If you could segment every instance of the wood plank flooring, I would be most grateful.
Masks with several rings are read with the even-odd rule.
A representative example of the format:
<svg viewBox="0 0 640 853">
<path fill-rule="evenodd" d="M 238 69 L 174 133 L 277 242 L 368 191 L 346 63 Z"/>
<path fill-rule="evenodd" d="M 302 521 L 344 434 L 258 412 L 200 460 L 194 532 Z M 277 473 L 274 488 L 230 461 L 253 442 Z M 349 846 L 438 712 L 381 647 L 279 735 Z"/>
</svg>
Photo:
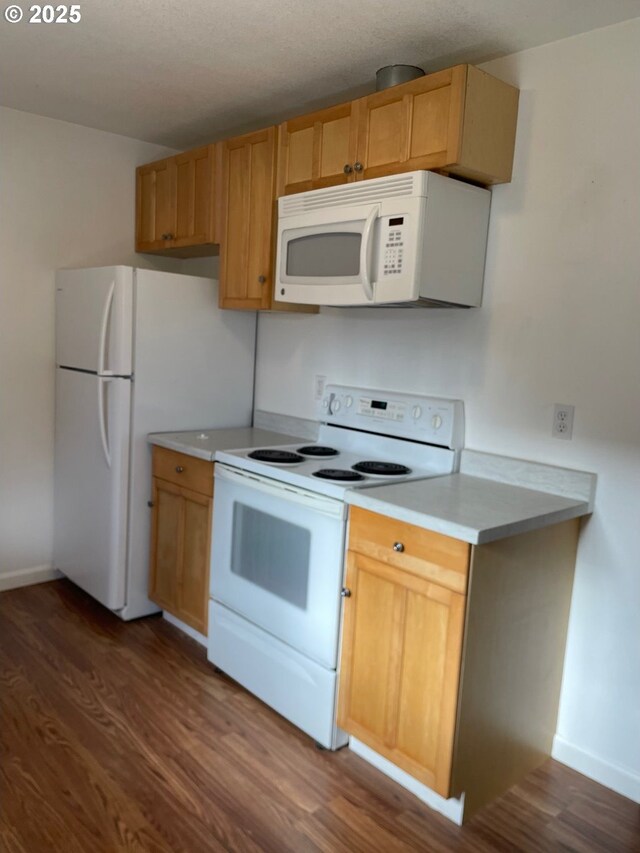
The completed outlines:
<svg viewBox="0 0 640 853">
<path fill-rule="evenodd" d="M 213 672 L 202 649 L 158 616 L 124 624 L 65 580 L 0 594 L 0 697 L 2 717 L 0 732 L 0 849 L 5 853 L 111 853 L 117 851 L 148 851 L 152 853 L 200 853 L 206 851 L 246 851 L 356 853 L 423 851 L 469 853 L 496 851 L 602 851 L 608 853 L 640 851 L 640 807 L 551 760 L 461 828 L 455 827 L 350 752 L 318 752 L 311 740 L 230 680 Z"/>
</svg>

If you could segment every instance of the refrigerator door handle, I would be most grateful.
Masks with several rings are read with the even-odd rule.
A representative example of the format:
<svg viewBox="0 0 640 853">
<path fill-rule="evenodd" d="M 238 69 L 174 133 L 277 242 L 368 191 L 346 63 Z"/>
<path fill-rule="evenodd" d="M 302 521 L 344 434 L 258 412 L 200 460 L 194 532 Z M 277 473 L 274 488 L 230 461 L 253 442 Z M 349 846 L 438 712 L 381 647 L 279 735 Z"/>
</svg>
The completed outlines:
<svg viewBox="0 0 640 853">
<path fill-rule="evenodd" d="M 108 467 L 111 468 L 111 456 L 108 441 L 105 406 L 104 405 L 104 387 L 113 380 L 109 378 L 98 376 L 98 380 L 97 384 L 98 390 L 98 416 L 103 453 Z"/>
<path fill-rule="evenodd" d="M 101 374 L 110 372 L 105 370 L 107 335 L 114 296 L 116 283 L 115 280 L 111 282 L 104 305 L 103 310 L 99 342 L 98 361 L 98 373 Z"/>
</svg>

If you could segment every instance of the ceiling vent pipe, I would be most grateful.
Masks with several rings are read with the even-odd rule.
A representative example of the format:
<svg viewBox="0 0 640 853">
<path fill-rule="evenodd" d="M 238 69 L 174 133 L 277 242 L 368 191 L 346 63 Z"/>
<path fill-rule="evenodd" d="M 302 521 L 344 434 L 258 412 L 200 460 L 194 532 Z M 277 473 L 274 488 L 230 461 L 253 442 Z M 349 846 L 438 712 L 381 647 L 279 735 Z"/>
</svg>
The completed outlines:
<svg viewBox="0 0 640 853">
<path fill-rule="evenodd" d="M 416 66 L 399 64 L 397 65 L 388 65 L 377 70 L 376 75 L 376 91 L 380 91 L 390 87 L 404 83 L 425 75 L 424 70 Z"/>
</svg>

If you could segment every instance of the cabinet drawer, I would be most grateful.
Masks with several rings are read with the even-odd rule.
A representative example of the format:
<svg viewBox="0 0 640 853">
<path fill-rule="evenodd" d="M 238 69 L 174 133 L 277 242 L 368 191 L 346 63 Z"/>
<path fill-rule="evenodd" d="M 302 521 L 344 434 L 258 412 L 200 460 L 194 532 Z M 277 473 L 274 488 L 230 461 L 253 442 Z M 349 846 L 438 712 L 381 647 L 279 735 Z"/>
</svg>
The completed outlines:
<svg viewBox="0 0 640 853">
<path fill-rule="evenodd" d="M 208 461 L 160 447 L 153 446 L 153 476 L 175 484 L 207 496 L 213 496 L 213 462 Z"/>
<path fill-rule="evenodd" d="M 349 549 L 434 582 L 455 592 L 466 593 L 470 551 L 470 545 L 465 542 L 356 507 L 350 507 Z"/>
</svg>

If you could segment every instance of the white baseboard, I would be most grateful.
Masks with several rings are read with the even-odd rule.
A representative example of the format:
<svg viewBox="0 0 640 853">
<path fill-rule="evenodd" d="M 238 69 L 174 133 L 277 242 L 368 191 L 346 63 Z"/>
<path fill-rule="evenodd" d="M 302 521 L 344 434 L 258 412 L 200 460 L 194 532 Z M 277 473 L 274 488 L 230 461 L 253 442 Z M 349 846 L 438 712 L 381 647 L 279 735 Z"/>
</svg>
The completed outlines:
<svg viewBox="0 0 640 853">
<path fill-rule="evenodd" d="M 560 735 L 555 735 L 552 750 L 552 757 L 562 763 L 604 786 L 630 799 L 635 802 L 640 803 L 640 776 L 629 769 L 620 766 L 607 761 L 565 740 Z"/>
<path fill-rule="evenodd" d="M 194 629 L 171 614 L 166 611 L 163 611 L 163 617 L 164 619 L 187 635 L 206 648 L 208 645 L 208 641 L 207 637 Z"/>
<path fill-rule="evenodd" d="M 63 577 L 62 573 L 55 569 L 49 565 L 30 567 L 0 574 L 0 591 L 4 591 L 54 580 Z"/>
<path fill-rule="evenodd" d="M 445 799 L 392 763 L 356 738 L 350 736 L 349 743 L 349 748 L 355 753 L 389 777 L 408 790 L 428 806 L 458 825 L 462 824 L 464 808 L 464 795 L 459 799 Z"/>
</svg>

